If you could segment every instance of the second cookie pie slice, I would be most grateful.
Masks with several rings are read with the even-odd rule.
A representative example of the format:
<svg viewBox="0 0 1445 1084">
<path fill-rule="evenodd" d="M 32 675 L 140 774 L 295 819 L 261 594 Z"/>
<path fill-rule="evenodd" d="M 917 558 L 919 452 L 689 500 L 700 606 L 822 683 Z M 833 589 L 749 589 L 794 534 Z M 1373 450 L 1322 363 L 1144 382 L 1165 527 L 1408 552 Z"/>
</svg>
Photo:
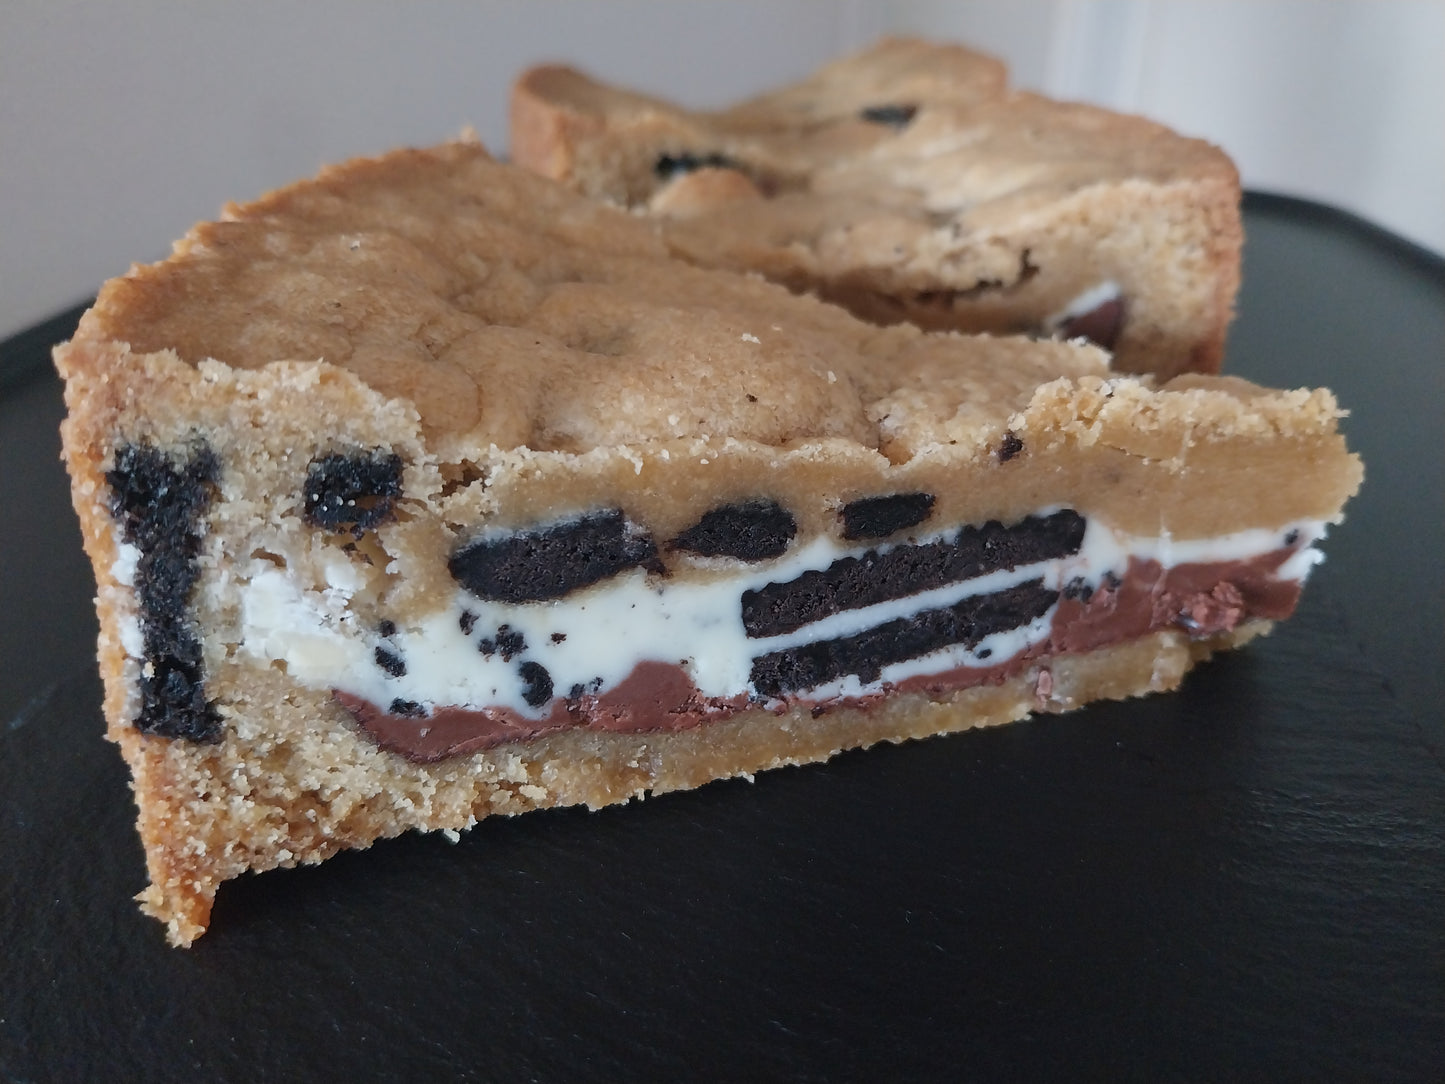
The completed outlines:
<svg viewBox="0 0 1445 1084">
<path fill-rule="evenodd" d="M 653 215 L 673 254 L 704 266 L 756 271 L 795 290 L 814 292 L 873 322 L 911 322 L 927 329 L 1087 338 L 1115 352 L 1117 369 L 1162 375 L 1219 369 L 1239 276 L 1241 234 L 1238 172 L 1221 150 L 1138 117 L 1006 90 L 1002 64 L 962 47 L 891 38 L 862 53 L 827 65 L 808 80 L 720 112 L 697 112 L 602 84 L 572 69 L 548 65 L 525 72 L 514 85 L 511 112 L 513 160 L 584 192 Z"/>
</svg>

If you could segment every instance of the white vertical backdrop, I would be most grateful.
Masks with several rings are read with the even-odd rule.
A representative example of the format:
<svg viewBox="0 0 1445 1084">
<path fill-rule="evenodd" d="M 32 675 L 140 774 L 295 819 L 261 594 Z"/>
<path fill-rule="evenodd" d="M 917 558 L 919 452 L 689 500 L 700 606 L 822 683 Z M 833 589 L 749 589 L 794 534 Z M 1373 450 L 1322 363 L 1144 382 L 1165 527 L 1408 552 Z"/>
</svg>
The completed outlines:
<svg viewBox="0 0 1445 1084">
<path fill-rule="evenodd" d="M 915 32 L 970 41 L 1007 58 L 1019 85 L 1147 114 L 1221 144 L 1239 160 L 1247 184 L 1319 198 L 1345 207 L 1445 252 L 1445 0 L 844 0 L 693 0 L 684 4 L 627 0 L 581 3 L 564 0 L 433 0 L 425 4 L 332 0 L 183 3 L 179 0 L 7 0 L 0 4 L 0 337 L 82 299 L 130 262 L 164 256 L 167 242 L 232 198 L 245 198 L 346 155 L 436 141 L 472 123 L 491 146 L 504 146 L 506 87 L 518 68 L 540 59 L 562 59 L 695 105 L 716 104 L 801 75 L 827 58 L 887 32 Z"/>
</svg>

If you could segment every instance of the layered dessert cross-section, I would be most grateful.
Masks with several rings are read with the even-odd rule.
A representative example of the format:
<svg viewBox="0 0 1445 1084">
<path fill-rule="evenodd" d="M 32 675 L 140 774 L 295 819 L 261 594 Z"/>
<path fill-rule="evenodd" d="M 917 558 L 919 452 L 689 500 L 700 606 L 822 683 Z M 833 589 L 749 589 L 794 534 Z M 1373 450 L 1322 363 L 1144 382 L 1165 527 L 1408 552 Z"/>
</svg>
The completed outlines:
<svg viewBox="0 0 1445 1084">
<path fill-rule="evenodd" d="M 566 66 L 546 65 L 525 71 L 514 84 L 511 108 L 512 160 L 578 189 L 652 216 L 673 254 L 700 265 L 756 271 L 795 290 L 813 292 L 875 323 L 909 322 L 931 329 L 1087 338 L 1116 353 L 1116 369 L 1168 375 L 1219 369 L 1238 282 L 1241 241 L 1238 172 L 1221 150 L 1141 118 L 1008 90 L 1002 63 L 961 46 L 891 37 L 858 54 L 830 63 L 800 82 L 721 111 L 698 111 L 608 85 Z"/>
<path fill-rule="evenodd" d="M 106 719 L 131 768 L 150 877 L 142 903 L 185 945 L 204 931 L 218 885 L 242 872 L 312 861 L 410 829 L 459 831 L 488 815 L 577 802 L 593 807 L 830 756 L 841 749 L 947 732 L 1172 687 L 1195 661 L 1251 637 L 1291 611 L 1323 534 L 1361 478 L 1327 391 L 1269 391 L 1235 379 L 1187 375 L 1164 384 L 1111 372 L 1107 354 L 1089 345 L 879 327 L 765 281 L 676 261 L 648 223 L 492 158 L 467 141 L 343 164 L 195 228 L 168 259 L 110 281 L 55 360 L 66 381 L 65 455 L 97 587 Z"/>
</svg>

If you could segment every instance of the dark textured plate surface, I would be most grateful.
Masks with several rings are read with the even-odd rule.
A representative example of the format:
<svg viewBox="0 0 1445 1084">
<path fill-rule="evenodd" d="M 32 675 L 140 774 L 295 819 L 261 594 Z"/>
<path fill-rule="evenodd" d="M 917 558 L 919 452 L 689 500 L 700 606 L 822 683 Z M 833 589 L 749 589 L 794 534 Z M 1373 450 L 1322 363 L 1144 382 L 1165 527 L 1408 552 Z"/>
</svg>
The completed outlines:
<svg viewBox="0 0 1445 1084">
<path fill-rule="evenodd" d="M 1247 201 L 1246 281 L 1227 363 L 1233 372 L 1277 385 L 1330 384 L 1354 413 L 1346 428 L 1368 475 L 1294 619 L 1266 640 L 1196 671 L 1180 693 L 867 753 L 601 812 L 559 811 L 483 822 L 457 845 L 413 835 L 307 869 L 243 878 L 220 891 L 211 932 L 190 951 L 171 950 L 129 899 L 145 883 L 123 763 L 102 734 L 90 578 L 57 456 L 61 396 L 46 353 L 73 328 L 74 312 L 5 343 L 0 354 L 0 455 L 8 507 L 0 531 L 0 1074 L 9 1080 L 590 1079 L 706 1078 L 823 1080 L 920 1078 L 1439 1079 L 1445 1064 L 1445 785 L 1442 665 L 1445 661 L 1445 268 L 1438 259 L 1327 208 L 1258 195 Z"/>
</svg>

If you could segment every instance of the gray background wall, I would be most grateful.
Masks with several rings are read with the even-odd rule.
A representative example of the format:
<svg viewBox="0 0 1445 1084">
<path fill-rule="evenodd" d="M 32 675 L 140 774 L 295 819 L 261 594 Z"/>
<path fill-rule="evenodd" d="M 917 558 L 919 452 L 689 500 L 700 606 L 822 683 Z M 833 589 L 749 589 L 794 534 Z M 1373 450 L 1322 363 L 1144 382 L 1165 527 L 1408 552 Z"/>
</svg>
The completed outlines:
<svg viewBox="0 0 1445 1084">
<path fill-rule="evenodd" d="M 826 59 L 888 32 L 916 32 L 970 41 L 1007 58 L 1019 85 L 1150 115 L 1225 146 L 1237 159 L 1248 185 L 1320 198 L 1354 211 L 1445 252 L 1445 3 L 1440 0 L 1258 0 L 1252 3 L 1211 0 L 895 0 L 828 4 L 812 0 L 569 2 L 565 0 L 397 3 L 363 0 L 216 2 L 9 0 L 0 7 L 0 335 L 8 334 L 88 296 L 104 278 L 167 253 L 169 241 L 229 199 L 245 199 L 341 157 L 440 140 L 471 123 L 491 147 L 504 148 L 506 89 L 517 70 L 538 59 L 568 59 L 600 75 L 701 105 L 717 104 L 802 75 Z"/>
</svg>

